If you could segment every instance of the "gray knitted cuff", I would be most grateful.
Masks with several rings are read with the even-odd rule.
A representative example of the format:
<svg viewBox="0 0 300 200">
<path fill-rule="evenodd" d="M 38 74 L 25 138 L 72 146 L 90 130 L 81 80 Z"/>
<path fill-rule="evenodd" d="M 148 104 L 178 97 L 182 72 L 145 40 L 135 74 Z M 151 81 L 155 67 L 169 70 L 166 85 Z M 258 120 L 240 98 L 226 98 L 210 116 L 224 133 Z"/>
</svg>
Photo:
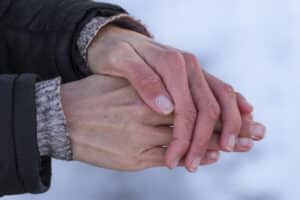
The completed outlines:
<svg viewBox="0 0 300 200">
<path fill-rule="evenodd" d="M 53 79 L 36 83 L 36 108 L 37 130 L 38 148 L 39 146 L 40 155 L 46 155 L 50 156 L 54 158 L 65 160 L 72 160 L 72 156 L 71 143 L 69 138 L 68 133 L 65 116 L 63 112 L 60 95 L 60 90 L 61 80 L 62 79 L 58 78 Z"/>
<path fill-rule="evenodd" d="M 87 51 L 93 40 L 99 32 L 103 27 L 109 24 L 114 24 L 120 27 L 136 31 L 149 37 L 153 37 L 151 35 L 143 24 L 139 21 L 135 19 L 127 14 L 121 14 L 111 17 L 107 18 L 103 17 L 97 17 L 93 18 L 88 24 L 87 23 L 80 33 L 80 36 L 77 42 L 77 46 L 79 50 L 82 57 L 87 61 Z M 82 72 L 87 75 L 90 75 L 91 73 L 88 67 L 89 66 L 80 66 Z"/>
</svg>

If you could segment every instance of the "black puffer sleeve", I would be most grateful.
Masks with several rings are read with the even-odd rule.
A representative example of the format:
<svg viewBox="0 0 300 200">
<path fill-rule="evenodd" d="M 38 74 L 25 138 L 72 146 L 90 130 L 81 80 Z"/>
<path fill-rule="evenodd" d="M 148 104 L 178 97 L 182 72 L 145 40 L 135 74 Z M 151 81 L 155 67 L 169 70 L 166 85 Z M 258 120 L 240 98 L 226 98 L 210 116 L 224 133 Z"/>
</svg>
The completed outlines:
<svg viewBox="0 0 300 200">
<path fill-rule="evenodd" d="M 40 75 L 42 79 L 49 79 L 59 75 L 62 76 L 63 82 L 73 81 L 83 77 L 79 69 L 80 65 L 85 64 L 77 48 L 76 43 L 80 32 L 84 25 L 96 16 L 103 16 L 107 17 L 127 12 L 120 7 L 111 4 L 94 2 L 90 0 L 0 0 L 0 33 L 1 37 L 0 48 L 0 64 L 1 66 L 0 73 L 35 73 Z"/>
<path fill-rule="evenodd" d="M 0 195 L 10 194 L 33 193 L 40 193 L 45 191 L 49 188 L 51 171 L 50 168 L 50 158 L 46 157 L 40 157 L 37 146 L 36 135 L 36 123 L 34 90 L 38 75 L 40 80 L 45 80 L 61 75 L 63 82 L 67 82 L 77 80 L 84 76 L 79 69 L 84 62 L 77 48 L 76 43 L 81 30 L 87 22 L 96 16 L 101 16 L 108 17 L 127 12 L 118 6 L 105 3 L 99 3 L 88 0 L 0 0 Z"/>
<path fill-rule="evenodd" d="M 40 157 L 37 145 L 36 131 L 35 98 L 35 84 L 38 76 L 31 74 L 23 74 L 21 75 L 0 75 L 0 159 L 0 195 L 8 194 L 33 193 L 37 193 L 45 191 L 49 188 L 50 182 L 50 158 L 44 157 Z"/>
</svg>

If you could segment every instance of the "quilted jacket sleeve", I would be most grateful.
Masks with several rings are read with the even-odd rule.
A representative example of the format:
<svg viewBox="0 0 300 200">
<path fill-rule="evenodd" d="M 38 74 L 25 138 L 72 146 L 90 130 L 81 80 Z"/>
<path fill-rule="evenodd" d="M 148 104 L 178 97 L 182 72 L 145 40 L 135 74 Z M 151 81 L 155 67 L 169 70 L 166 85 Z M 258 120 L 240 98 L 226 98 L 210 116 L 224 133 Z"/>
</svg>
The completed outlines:
<svg viewBox="0 0 300 200">
<path fill-rule="evenodd" d="M 30 193 L 41 193 L 46 191 L 50 185 L 50 179 L 51 173 L 49 157 L 40 157 L 37 146 L 36 135 L 35 85 L 37 81 L 49 79 L 58 76 L 62 77 L 63 82 L 67 82 L 80 79 L 83 75 L 78 68 L 84 61 L 77 48 L 76 42 L 82 27 L 94 17 L 99 16 L 108 17 L 127 12 L 121 8 L 110 4 L 102 3 L 98 3 L 88 0 L 0 0 L 0 131 L 0 195 Z"/>
<path fill-rule="evenodd" d="M 1 36 L 0 49 L 0 73 L 37 73 L 43 80 L 52 78 L 56 76 L 62 76 L 63 82 L 73 81 L 83 77 L 78 67 L 85 62 L 78 51 L 76 43 L 81 30 L 87 22 L 89 22 L 93 17 L 98 16 L 110 17 L 122 13 L 127 12 L 118 6 L 105 3 L 99 3 L 88 0 L 0 0 L 0 32 Z"/>
</svg>

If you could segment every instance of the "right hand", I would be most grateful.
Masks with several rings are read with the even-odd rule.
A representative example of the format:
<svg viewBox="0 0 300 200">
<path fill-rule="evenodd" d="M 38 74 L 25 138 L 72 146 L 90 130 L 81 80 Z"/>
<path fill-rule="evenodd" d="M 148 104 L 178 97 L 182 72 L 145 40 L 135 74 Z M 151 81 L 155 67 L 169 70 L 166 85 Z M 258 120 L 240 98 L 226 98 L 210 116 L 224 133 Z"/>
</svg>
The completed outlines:
<svg viewBox="0 0 300 200">
<path fill-rule="evenodd" d="M 221 131 L 220 144 L 222 150 L 233 151 L 238 138 L 238 134 L 241 130 L 243 112 L 250 114 L 253 108 L 246 101 L 242 101 L 231 86 L 204 71 L 199 64 L 195 56 L 189 53 L 183 52 L 174 48 L 156 42 L 150 38 L 136 32 L 120 28 L 113 25 L 108 25 L 102 29 L 92 43 L 88 50 L 88 63 L 92 73 L 120 77 L 128 80 L 146 104 L 154 111 L 163 115 L 168 115 L 174 112 L 174 124 L 173 137 L 166 154 L 165 160 L 168 167 L 173 169 L 185 156 L 185 165 L 188 170 L 192 172 L 196 171 L 208 148 L 217 121 L 221 120 L 223 126 Z M 264 134 L 264 127 L 260 126 L 260 134 Z"/>
<path fill-rule="evenodd" d="M 133 171 L 140 170 L 156 166 L 166 166 L 164 159 L 166 148 L 170 143 L 172 139 L 172 127 L 174 120 L 172 115 L 165 116 L 160 115 L 153 111 L 143 102 L 135 91 L 128 82 L 122 79 L 105 76 L 96 75 L 74 82 L 62 85 L 61 90 L 62 103 L 68 126 L 72 145 L 73 159 L 105 168 L 126 171 Z M 201 162 L 202 165 L 209 164 L 217 161 L 221 148 L 218 142 L 219 140 L 218 127 L 216 127 L 216 131 L 210 141 L 209 149 Z M 250 144 L 245 146 L 241 145 L 236 146 L 235 151 L 241 152 L 250 150 L 252 146 Z M 252 137 L 248 134 L 247 125 L 243 132 L 245 137 Z M 181 165 L 184 163 L 182 159 Z"/>
</svg>

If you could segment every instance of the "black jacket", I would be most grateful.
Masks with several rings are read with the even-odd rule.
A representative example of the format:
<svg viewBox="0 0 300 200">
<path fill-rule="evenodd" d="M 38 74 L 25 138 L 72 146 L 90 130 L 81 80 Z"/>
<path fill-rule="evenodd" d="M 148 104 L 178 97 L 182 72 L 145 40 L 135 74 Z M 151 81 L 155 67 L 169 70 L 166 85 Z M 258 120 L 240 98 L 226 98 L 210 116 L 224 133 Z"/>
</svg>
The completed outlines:
<svg viewBox="0 0 300 200">
<path fill-rule="evenodd" d="M 49 157 L 40 157 L 38 151 L 36 135 L 35 94 L 35 81 L 49 79 L 56 76 L 61 76 L 63 81 L 66 82 L 77 80 L 83 77 L 78 66 L 83 65 L 84 61 L 81 57 L 76 46 L 76 42 L 79 36 L 79 32 L 90 19 L 95 16 L 110 16 L 125 12 L 122 8 L 113 5 L 101 3 L 96 3 L 89 0 L 0 0 L 0 130 L 0 195 L 10 194 L 33 193 L 40 193 L 45 191 L 49 188 L 51 172 Z"/>
</svg>

